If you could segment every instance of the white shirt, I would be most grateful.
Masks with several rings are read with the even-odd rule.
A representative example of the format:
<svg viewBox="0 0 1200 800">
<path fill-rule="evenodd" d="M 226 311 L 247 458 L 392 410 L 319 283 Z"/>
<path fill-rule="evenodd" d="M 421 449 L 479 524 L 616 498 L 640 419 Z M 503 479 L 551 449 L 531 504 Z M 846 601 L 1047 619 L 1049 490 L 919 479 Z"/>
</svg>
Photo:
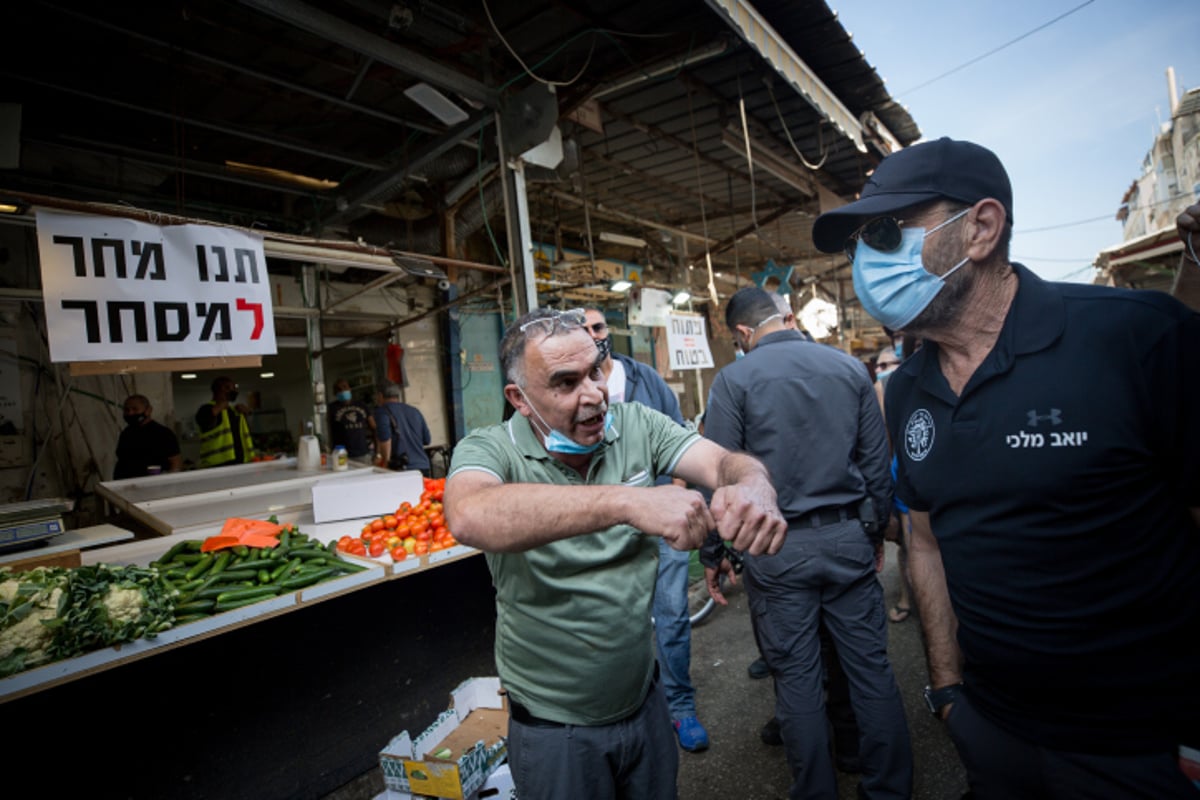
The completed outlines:
<svg viewBox="0 0 1200 800">
<path fill-rule="evenodd" d="M 607 379 L 609 398 L 610 403 L 619 403 L 625 401 L 626 382 L 626 374 L 622 363 L 618 360 L 612 358 L 613 368 Z"/>
</svg>

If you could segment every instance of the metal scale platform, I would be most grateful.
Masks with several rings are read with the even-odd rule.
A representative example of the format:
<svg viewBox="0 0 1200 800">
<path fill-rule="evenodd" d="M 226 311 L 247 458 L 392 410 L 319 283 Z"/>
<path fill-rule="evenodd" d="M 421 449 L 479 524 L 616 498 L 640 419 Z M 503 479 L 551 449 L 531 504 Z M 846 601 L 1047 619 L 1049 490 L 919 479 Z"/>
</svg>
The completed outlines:
<svg viewBox="0 0 1200 800">
<path fill-rule="evenodd" d="M 73 509 L 74 501 L 64 498 L 49 498 L 0 505 L 0 553 L 36 547 L 66 531 L 62 516 Z"/>
</svg>

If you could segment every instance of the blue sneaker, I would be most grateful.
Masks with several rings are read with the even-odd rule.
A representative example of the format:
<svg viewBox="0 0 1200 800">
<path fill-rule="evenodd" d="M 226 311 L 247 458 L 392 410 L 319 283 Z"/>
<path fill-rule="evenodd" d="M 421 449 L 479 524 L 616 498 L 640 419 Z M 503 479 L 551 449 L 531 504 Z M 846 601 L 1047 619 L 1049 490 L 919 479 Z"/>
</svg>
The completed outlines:
<svg viewBox="0 0 1200 800">
<path fill-rule="evenodd" d="M 691 752 L 697 752 L 707 749 L 709 745 L 709 740 L 707 732 L 696 716 L 692 715 L 673 722 L 680 746 L 685 750 Z"/>
</svg>

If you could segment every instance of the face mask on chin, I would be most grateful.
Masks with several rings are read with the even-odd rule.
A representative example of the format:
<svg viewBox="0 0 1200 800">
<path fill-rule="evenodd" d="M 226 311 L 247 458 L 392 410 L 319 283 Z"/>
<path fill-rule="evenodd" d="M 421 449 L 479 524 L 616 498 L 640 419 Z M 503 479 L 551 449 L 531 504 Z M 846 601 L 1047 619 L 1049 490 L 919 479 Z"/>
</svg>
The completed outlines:
<svg viewBox="0 0 1200 800">
<path fill-rule="evenodd" d="M 894 251 L 885 253 L 874 249 L 861 239 L 857 244 L 852 273 L 855 291 L 864 309 L 883 325 L 893 330 L 902 330 L 922 313 L 945 286 L 946 279 L 968 262 L 970 258 L 964 258 L 941 276 L 931 273 L 924 267 L 921 256 L 927 231 L 920 228 L 903 228 L 901 245 Z M 928 231 L 933 232 L 957 218 L 960 214 Z"/>
<path fill-rule="evenodd" d="M 573 455 L 591 454 L 597 450 L 611 428 L 613 423 L 611 410 L 605 409 L 604 436 L 594 444 L 588 445 L 579 444 L 556 429 L 551 428 L 537 410 L 523 390 L 519 390 L 535 416 L 546 432 L 542 431 L 538 426 L 534 426 L 539 432 L 543 433 L 544 445 L 549 452 Z"/>
</svg>

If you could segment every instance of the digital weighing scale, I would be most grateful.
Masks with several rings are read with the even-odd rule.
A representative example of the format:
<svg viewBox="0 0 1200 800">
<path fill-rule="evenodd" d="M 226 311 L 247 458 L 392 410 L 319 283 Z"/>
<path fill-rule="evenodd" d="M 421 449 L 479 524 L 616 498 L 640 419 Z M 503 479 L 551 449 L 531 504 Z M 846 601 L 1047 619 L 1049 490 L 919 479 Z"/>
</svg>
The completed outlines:
<svg viewBox="0 0 1200 800">
<path fill-rule="evenodd" d="M 0 553 L 39 545 L 46 540 L 63 533 L 65 529 L 62 515 L 73 509 L 74 501 L 64 498 L 50 498 L 13 503 L 0 504 Z"/>
</svg>

